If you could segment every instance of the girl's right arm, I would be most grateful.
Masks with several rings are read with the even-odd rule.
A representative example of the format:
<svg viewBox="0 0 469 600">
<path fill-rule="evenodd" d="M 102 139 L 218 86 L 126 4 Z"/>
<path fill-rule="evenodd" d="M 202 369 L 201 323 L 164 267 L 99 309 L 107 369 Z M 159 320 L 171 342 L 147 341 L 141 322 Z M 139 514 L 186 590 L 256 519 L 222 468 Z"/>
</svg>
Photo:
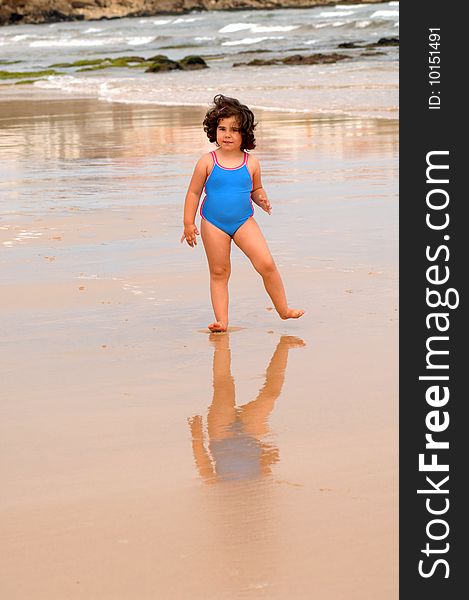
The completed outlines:
<svg viewBox="0 0 469 600">
<path fill-rule="evenodd" d="M 190 247 L 197 245 L 196 236 L 199 232 L 195 224 L 195 219 L 200 199 L 205 183 L 207 177 L 208 159 L 208 155 L 204 155 L 197 163 L 192 176 L 186 195 L 184 207 L 184 231 L 181 238 L 181 243 L 186 240 Z"/>
</svg>

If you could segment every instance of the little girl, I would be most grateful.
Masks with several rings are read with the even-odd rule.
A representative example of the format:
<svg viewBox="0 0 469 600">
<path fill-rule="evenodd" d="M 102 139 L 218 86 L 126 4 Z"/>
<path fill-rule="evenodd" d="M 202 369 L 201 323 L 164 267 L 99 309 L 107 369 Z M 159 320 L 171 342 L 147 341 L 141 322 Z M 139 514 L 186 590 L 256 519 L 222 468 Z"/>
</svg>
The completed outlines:
<svg viewBox="0 0 469 600">
<path fill-rule="evenodd" d="M 202 191 L 206 194 L 201 207 L 201 233 L 210 271 L 210 290 L 215 319 L 208 327 L 211 332 L 225 332 L 228 328 L 228 282 L 231 270 L 230 255 L 232 240 L 247 256 L 263 279 L 264 285 L 280 317 L 284 319 L 301 317 L 305 311 L 289 308 L 287 303 L 283 283 L 265 240 L 254 218 L 253 202 L 271 215 L 271 205 L 262 186 L 259 160 L 245 151 L 255 149 L 254 116 L 251 110 L 237 100 L 219 94 L 214 97 L 214 106 L 208 110 L 203 123 L 204 129 L 210 141 L 216 143 L 217 149 L 202 156 L 197 163 L 186 194 L 184 210 L 184 232 L 181 238 L 181 243 L 185 240 L 191 248 L 197 245 L 196 236 L 200 234 L 194 222 Z"/>
</svg>

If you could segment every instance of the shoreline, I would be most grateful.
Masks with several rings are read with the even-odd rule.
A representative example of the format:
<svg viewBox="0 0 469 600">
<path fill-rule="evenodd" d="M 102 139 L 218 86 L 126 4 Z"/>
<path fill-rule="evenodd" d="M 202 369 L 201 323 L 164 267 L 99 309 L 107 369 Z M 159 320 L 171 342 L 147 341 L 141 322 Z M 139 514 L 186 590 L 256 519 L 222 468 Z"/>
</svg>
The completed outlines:
<svg viewBox="0 0 469 600">
<path fill-rule="evenodd" d="M 162 108 L 203 109 L 207 107 L 208 102 L 192 103 L 182 103 L 150 101 L 139 101 L 112 99 L 112 100 L 100 97 L 92 93 L 79 93 L 27 84 L 19 85 L 6 83 L 0 85 L 0 103 L 13 102 L 19 100 L 32 100 L 32 95 L 36 101 L 61 100 L 65 101 L 84 100 L 96 101 L 103 104 Z M 398 113 L 387 116 L 381 115 L 354 114 L 350 112 L 328 111 L 279 107 L 260 106 L 253 103 L 249 103 L 252 108 L 264 112 L 297 115 L 319 120 L 379 120 L 393 122 L 399 122 L 399 109 L 389 109 L 389 113 Z"/>
</svg>

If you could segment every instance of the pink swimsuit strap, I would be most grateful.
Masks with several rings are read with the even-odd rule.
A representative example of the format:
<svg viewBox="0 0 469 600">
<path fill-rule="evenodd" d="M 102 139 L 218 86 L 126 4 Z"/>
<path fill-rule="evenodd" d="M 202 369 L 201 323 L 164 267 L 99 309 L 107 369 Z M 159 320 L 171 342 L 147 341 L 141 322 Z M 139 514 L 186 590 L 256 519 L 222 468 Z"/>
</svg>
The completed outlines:
<svg viewBox="0 0 469 600">
<path fill-rule="evenodd" d="M 218 162 L 218 159 L 215 151 L 211 151 L 211 153 L 214 163 L 218 165 L 220 168 L 228 170 L 235 170 L 240 168 L 247 164 L 248 158 L 248 153 L 244 151 L 244 159 L 242 164 L 237 167 L 226 167 L 222 165 Z"/>
</svg>

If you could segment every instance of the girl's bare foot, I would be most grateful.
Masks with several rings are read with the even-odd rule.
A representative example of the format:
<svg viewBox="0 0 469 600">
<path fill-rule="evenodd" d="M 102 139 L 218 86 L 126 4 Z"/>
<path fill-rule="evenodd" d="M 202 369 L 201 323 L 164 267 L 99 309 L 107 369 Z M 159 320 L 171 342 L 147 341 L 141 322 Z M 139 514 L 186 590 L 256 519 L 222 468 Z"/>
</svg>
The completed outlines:
<svg viewBox="0 0 469 600">
<path fill-rule="evenodd" d="M 292 309 L 288 308 L 285 313 L 281 314 L 280 317 L 284 320 L 291 318 L 297 318 L 302 317 L 305 311 L 304 310 L 296 309 Z"/>
<path fill-rule="evenodd" d="M 213 333 L 218 332 L 226 332 L 227 330 L 227 326 L 224 322 L 220 321 L 216 321 L 208 325 L 208 329 Z"/>
</svg>

